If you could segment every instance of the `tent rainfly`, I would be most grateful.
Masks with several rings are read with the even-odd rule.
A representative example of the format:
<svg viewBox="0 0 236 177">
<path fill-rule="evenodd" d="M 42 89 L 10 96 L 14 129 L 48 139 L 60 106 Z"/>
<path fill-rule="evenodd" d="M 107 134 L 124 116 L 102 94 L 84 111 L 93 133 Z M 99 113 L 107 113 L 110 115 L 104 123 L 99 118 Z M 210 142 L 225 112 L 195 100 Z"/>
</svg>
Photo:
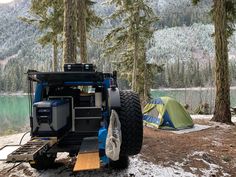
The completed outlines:
<svg viewBox="0 0 236 177">
<path fill-rule="evenodd" d="M 169 97 L 161 97 L 153 100 L 144 107 L 143 118 L 145 124 L 158 128 L 171 129 L 181 129 L 192 128 L 194 124 L 193 123 L 192 119 L 189 114 L 181 104 L 174 99 Z"/>
</svg>

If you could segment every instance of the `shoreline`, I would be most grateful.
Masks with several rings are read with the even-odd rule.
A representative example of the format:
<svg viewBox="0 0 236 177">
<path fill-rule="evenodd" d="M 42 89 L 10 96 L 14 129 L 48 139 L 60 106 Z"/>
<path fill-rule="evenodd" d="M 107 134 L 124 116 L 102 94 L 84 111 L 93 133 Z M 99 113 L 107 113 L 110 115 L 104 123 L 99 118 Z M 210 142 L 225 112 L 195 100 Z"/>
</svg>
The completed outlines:
<svg viewBox="0 0 236 177">
<path fill-rule="evenodd" d="M 27 96 L 28 94 L 29 93 L 19 92 L 0 92 L 0 96 Z"/>
<path fill-rule="evenodd" d="M 184 91 L 189 90 L 187 91 L 192 90 L 198 91 L 207 90 L 215 90 L 215 87 L 195 87 L 179 88 L 168 88 L 162 87 L 164 88 L 150 89 L 151 93 L 153 91 Z M 28 94 L 29 93 L 25 93 L 21 91 L 17 92 L 0 92 L 0 96 L 27 96 Z M 236 86 L 232 86 L 231 88 L 230 86 L 230 90 L 236 90 Z"/>
<path fill-rule="evenodd" d="M 215 87 L 195 87 L 181 88 L 166 88 L 162 87 L 164 88 L 152 89 L 150 90 L 153 91 L 173 91 L 171 90 L 176 91 L 176 90 L 178 91 L 193 90 L 199 91 L 202 90 L 215 90 Z M 231 88 L 230 86 L 230 90 L 236 90 L 236 86 L 232 86 Z"/>
</svg>

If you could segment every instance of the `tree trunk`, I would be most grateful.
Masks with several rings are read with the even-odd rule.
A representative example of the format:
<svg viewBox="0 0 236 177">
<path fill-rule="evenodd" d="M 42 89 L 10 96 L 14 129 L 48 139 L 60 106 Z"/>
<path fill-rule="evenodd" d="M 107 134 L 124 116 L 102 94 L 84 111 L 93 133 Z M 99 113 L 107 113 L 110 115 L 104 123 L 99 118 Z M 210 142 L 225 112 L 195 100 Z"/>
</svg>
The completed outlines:
<svg viewBox="0 0 236 177">
<path fill-rule="evenodd" d="M 138 67 L 137 69 L 138 55 L 138 51 L 139 53 L 138 49 L 139 45 L 138 47 L 138 37 L 135 37 L 134 46 L 134 53 L 133 64 L 132 79 L 132 89 L 133 91 L 137 91 L 137 73 Z"/>
<path fill-rule="evenodd" d="M 64 0 L 64 18 L 63 35 L 64 39 L 63 48 L 63 59 L 64 63 L 76 63 L 76 35 L 77 37 L 76 28 L 77 24 L 76 19 L 76 4 L 77 0 Z"/>
<path fill-rule="evenodd" d="M 215 49 L 216 53 L 215 60 L 215 77 L 216 91 L 215 106 L 214 115 L 212 119 L 214 121 L 225 123 L 232 124 L 231 120 L 230 103 L 230 90 L 229 79 L 228 58 L 228 53 L 227 36 L 226 25 L 227 27 L 226 10 L 226 0 L 214 0 L 213 18 L 215 29 Z"/>
<path fill-rule="evenodd" d="M 132 78 L 132 89 L 133 91 L 137 91 L 137 72 L 138 68 L 139 52 L 139 38 L 138 34 L 139 22 L 139 11 L 140 10 L 136 9 L 134 14 L 130 14 L 133 15 L 134 19 L 134 29 L 130 29 L 135 31 L 132 31 L 134 38 L 133 36 L 134 48 L 133 65 Z"/>
<path fill-rule="evenodd" d="M 80 52 L 81 63 L 87 63 L 87 49 L 86 32 L 86 18 L 87 14 L 86 9 L 86 5 L 85 0 L 79 0 L 78 3 L 78 9 L 77 7 L 78 13 L 78 30 L 79 40 Z"/>
<path fill-rule="evenodd" d="M 148 82 L 147 83 L 148 79 L 148 74 L 147 65 L 146 58 L 146 54 L 145 52 L 147 51 L 144 51 L 143 54 L 143 63 L 144 69 L 143 74 L 144 72 L 144 79 L 143 86 L 144 90 L 143 88 L 144 92 L 143 90 L 144 94 L 143 92 L 144 97 L 143 95 L 144 99 L 144 104 L 145 104 L 149 101 L 150 91 L 151 88 L 150 87 L 151 84 Z"/>
<path fill-rule="evenodd" d="M 53 48 L 53 62 L 52 60 L 53 66 L 53 71 L 56 72 L 57 72 L 58 66 L 58 46 L 57 35 L 53 40 L 53 44 L 52 42 Z"/>
</svg>

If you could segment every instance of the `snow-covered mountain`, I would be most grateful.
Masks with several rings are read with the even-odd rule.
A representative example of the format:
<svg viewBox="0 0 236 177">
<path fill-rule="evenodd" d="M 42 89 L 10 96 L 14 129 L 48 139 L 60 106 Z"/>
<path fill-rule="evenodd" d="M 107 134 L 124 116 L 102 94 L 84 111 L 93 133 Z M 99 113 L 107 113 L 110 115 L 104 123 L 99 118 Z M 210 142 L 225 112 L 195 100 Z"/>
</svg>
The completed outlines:
<svg viewBox="0 0 236 177">
<path fill-rule="evenodd" d="M 147 52 L 147 56 L 152 62 L 165 63 L 167 62 L 172 63 L 178 59 L 186 63 L 192 60 L 197 61 L 201 64 L 199 65 L 204 65 L 210 61 L 214 60 L 215 51 L 214 46 L 214 39 L 213 35 L 214 33 L 214 28 L 212 24 L 206 25 L 197 23 L 190 26 L 176 27 L 168 28 L 156 31 L 153 38 L 150 42 L 150 47 Z M 236 32 L 230 39 L 229 46 L 229 60 L 236 61 Z"/>
<path fill-rule="evenodd" d="M 210 18 L 208 14 L 211 7 L 211 0 L 203 0 L 198 6 L 194 6 L 191 4 L 191 0 L 146 0 L 153 9 L 160 19 L 157 23 L 157 30 L 148 45 L 147 56 L 150 61 L 158 63 L 173 63 L 177 60 L 187 62 L 192 60 L 199 61 L 200 65 L 214 59 L 214 42 L 212 36 L 214 28 L 210 23 Z M 0 91 L 11 91 L 26 89 L 26 84 L 23 82 L 24 78 L 23 74 L 18 73 L 25 73 L 29 69 L 48 70 L 50 66 L 51 51 L 51 46 L 47 46 L 43 48 L 36 42 L 41 33 L 34 27 L 26 24 L 19 20 L 19 17 L 29 16 L 28 12 L 30 4 L 30 0 L 15 0 L 8 4 L 0 4 Z M 110 15 L 114 9 L 114 6 L 109 6 L 102 0 L 97 0 L 94 8 L 97 14 L 104 18 Z M 101 41 L 104 35 L 112 26 L 109 22 L 106 21 L 101 27 L 94 30 L 90 36 L 96 40 Z M 88 53 L 90 60 L 95 60 L 100 57 L 102 47 L 89 42 Z M 230 51 L 229 55 L 231 60 L 236 60 L 236 51 L 235 47 L 236 41 L 236 35 L 234 35 L 231 40 L 230 45 Z"/>
</svg>

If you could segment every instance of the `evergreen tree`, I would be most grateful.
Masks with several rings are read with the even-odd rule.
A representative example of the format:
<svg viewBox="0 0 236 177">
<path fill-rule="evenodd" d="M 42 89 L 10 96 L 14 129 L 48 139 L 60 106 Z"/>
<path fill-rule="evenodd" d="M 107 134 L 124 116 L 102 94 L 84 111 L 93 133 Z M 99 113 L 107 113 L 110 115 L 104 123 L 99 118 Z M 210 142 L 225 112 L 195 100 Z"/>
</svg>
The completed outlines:
<svg viewBox="0 0 236 177">
<path fill-rule="evenodd" d="M 0 68 L 0 92 L 3 91 L 3 81 L 4 83 L 2 73 L 2 68 Z"/>
<path fill-rule="evenodd" d="M 185 73 L 185 64 L 183 61 L 181 64 L 181 75 L 180 73 L 181 86 L 179 87 L 185 87 L 185 77 L 184 79 Z"/>
<path fill-rule="evenodd" d="M 118 57 L 119 69 L 121 73 L 125 73 L 126 78 L 128 78 L 131 84 L 132 90 L 137 91 L 140 95 L 142 100 L 147 100 L 148 93 L 144 92 L 149 92 L 150 88 L 149 83 L 153 78 L 148 77 L 151 71 L 149 70 L 150 64 L 147 64 L 146 54 L 146 43 L 151 37 L 153 33 L 152 27 L 153 23 L 157 21 L 157 19 L 154 14 L 151 8 L 142 0 L 131 0 L 127 1 L 123 0 L 112 0 L 109 2 L 116 5 L 116 10 L 111 16 L 111 18 L 120 22 L 106 37 L 105 42 L 109 46 L 104 54 L 108 54 L 116 52 L 119 53 Z M 158 68 L 157 64 L 152 66 Z"/>
<path fill-rule="evenodd" d="M 63 45 L 63 61 L 66 63 L 73 63 L 77 62 L 76 55 L 77 57 L 77 51 L 76 49 L 78 45 L 80 49 L 80 56 L 82 64 L 87 62 L 87 42 L 86 33 L 94 27 L 98 26 L 102 23 L 102 19 L 96 15 L 92 8 L 95 2 L 88 0 L 79 0 L 81 1 L 73 0 L 47 0 L 43 1 L 39 0 L 32 0 L 30 10 L 31 16 L 30 18 L 22 17 L 21 19 L 27 23 L 36 25 L 43 33 L 41 37 L 38 41 L 44 46 L 48 44 L 52 44 L 53 67 L 55 72 L 58 68 L 58 48 L 62 42 L 62 38 L 64 40 Z M 77 41 L 77 36 L 79 37 L 79 41 Z M 64 24 L 64 19 L 67 20 Z M 62 37 L 62 33 L 64 30 L 63 37 Z M 63 10 L 66 9 L 66 12 Z"/>
<path fill-rule="evenodd" d="M 92 7 L 95 3 L 95 2 L 88 0 L 80 0 L 78 1 L 77 2 L 77 12 L 78 18 L 77 23 L 78 30 L 77 34 L 79 38 L 80 57 L 82 63 L 86 63 L 88 62 L 87 53 L 87 32 L 89 32 L 93 27 L 97 27 L 101 25 L 102 21 L 102 19 L 96 15 Z"/>
<path fill-rule="evenodd" d="M 78 29 L 79 41 L 80 51 L 80 55 L 81 63 L 87 63 L 87 48 L 86 31 L 86 15 L 87 17 L 86 6 L 87 6 L 85 0 L 79 0 L 78 3 Z"/>
<path fill-rule="evenodd" d="M 214 121 L 232 124 L 231 118 L 230 105 L 230 90 L 229 77 L 228 54 L 228 40 L 229 36 L 233 33 L 234 22 L 236 19 L 236 4 L 235 0 L 214 0 L 213 3 L 212 15 L 215 28 L 215 50 L 216 54 L 215 59 L 215 77 L 216 91 L 215 106 L 214 115 L 212 119 Z M 196 4 L 201 0 L 192 0 Z"/>
<path fill-rule="evenodd" d="M 77 0 L 64 0 L 64 16 L 63 35 L 63 59 L 64 63 L 76 63 L 77 61 L 76 57 L 77 51 L 76 52 L 77 40 L 77 9 L 76 11 L 77 5 Z"/>
<path fill-rule="evenodd" d="M 40 30 L 43 34 L 38 40 L 41 45 L 44 46 L 48 44 L 52 44 L 52 55 L 53 71 L 57 71 L 58 69 L 58 47 L 61 42 L 59 39 L 61 36 L 63 29 L 63 10 L 64 12 L 63 4 L 63 0 L 31 0 L 30 12 L 31 16 L 29 18 L 27 17 L 21 17 L 21 19 L 29 24 L 36 25 Z"/>
</svg>

